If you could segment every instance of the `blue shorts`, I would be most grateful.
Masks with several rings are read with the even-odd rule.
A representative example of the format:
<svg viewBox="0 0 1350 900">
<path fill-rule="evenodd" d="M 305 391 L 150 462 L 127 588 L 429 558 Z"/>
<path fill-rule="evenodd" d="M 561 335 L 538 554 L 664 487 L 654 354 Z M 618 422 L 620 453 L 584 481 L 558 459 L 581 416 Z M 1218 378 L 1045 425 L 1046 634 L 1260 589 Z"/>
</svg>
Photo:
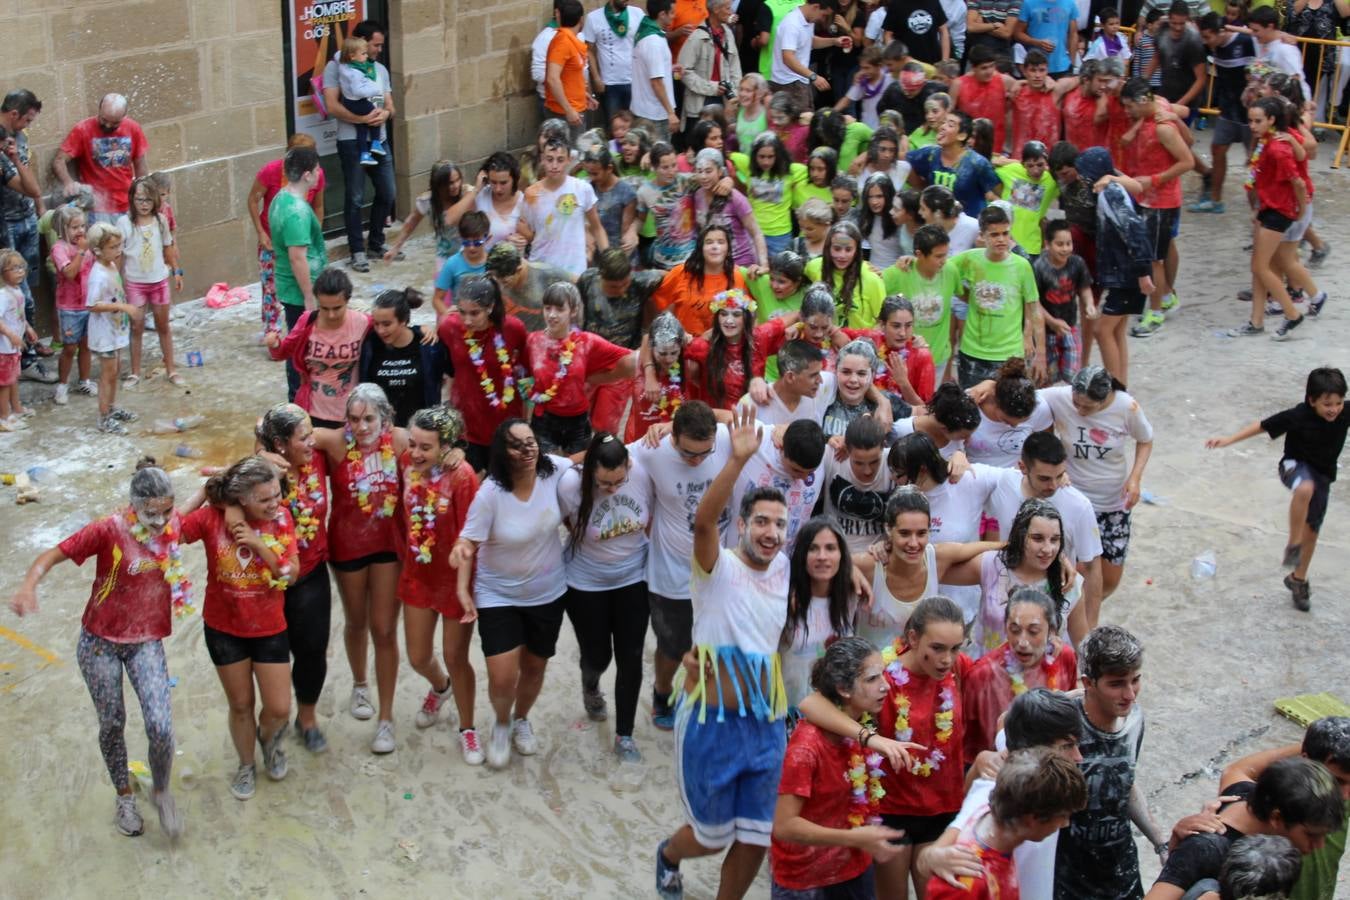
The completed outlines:
<svg viewBox="0 0 1350 900">
<path fill-rule="evenodd" d="M 59 309 L 60 336 L 63 344 L 77 343 L 85 338 L 90 314 L 87 310 L 71 309 Z"/>
<path fill-rule="evenodd" d="M 721 849 L 736 842 L 768 848 L 786 742 L 784 721 L 760 721 L 747 714 L 728 713 L 724 722 L 716 721 L 716 709 L 709 709 L 705 722 L 700 725 L 697 712 L 702 702 L 691 702 L 682 694 L 675 715 L 675 772 L 682 803 L 696 840 L 705 847 Z"/>
</svg>

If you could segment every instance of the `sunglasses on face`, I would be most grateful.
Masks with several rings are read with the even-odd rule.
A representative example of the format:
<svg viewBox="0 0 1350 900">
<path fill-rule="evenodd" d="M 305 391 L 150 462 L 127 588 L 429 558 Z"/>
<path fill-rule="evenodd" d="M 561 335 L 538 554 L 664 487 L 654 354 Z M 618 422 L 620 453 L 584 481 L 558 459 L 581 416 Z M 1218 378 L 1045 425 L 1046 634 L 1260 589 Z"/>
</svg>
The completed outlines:
<svg viewBox="0 0 1350 900">
<path fill-rule="evenodd" d="M 462 246 L 468 248 L 478 248 L 484 246 L 487 242 L 487 238 L 482 239 L 466 239 L 462 240 Z"/>
</svg>

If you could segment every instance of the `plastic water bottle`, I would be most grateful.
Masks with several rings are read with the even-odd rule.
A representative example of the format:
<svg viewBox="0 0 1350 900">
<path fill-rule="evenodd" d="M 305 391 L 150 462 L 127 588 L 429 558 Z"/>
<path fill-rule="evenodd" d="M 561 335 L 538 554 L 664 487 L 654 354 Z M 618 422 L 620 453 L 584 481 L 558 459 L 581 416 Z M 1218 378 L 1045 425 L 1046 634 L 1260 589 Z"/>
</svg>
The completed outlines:
<svg viewBox="0 0 1350 900">
<path fill-rule="evenodd" d="M 1191 575 L 1194 580 L 1205 581 L 1213 578 L 1217 571 L 1217 559 L 1214 550 L 1206 550 L 1193 559 L 1191 566 Z"/>
<path fill-rule="evenodd" d="M 177 446 L 174 450 L 175 456 L 182 458 L 199 458 L 204 455 L 202 451 L 184 443 Z"/>
<path fill-rule="evenodd" d="M 182 432 L 198 426 L 204 421 L 205 417 L 199 414 L 171 419 L 160 419 L 155 421 L 153 431 L 157 434 L 168 434 Z"/>
</svg>

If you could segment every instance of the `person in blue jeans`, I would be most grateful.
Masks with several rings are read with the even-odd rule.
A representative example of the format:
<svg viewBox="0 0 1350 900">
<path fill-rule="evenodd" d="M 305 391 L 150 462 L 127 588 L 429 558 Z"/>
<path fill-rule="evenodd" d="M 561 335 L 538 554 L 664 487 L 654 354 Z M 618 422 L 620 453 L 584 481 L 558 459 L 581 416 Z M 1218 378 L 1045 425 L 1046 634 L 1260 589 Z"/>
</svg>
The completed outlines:
<svg viewBox="0 0 1350 900">
<path fill-rule="evenodd" d="M 30 156 L 25 130 L 33 124 L 42 109 L 42 104 L 30 90 L 16 89 L 6 94 L 0 105 L 0 180 L 0 229 L 4 229 L 8 245 L 19 252 L 27 263 L 28 274 L 21 286 L 25 300 L 25 315 L 28 322 L 36 321 L 33 292 L 39 287 L 42 264 L 35 199 L 38 195 L 37 181 L 30 169 Z M 21 353 L 22 378 L 47 383 L 56 381 L 56 373 L 39 361 L 33 345 L 25 345 Z M 51 352 L 43 348 L 43 356 Z"/>
<path fill-rule="evenodd" d="M 328 62 L 323 75 L 325 107 L 338 124 L 336 145 L 344 181 L 343 221 L 350 254 L 350 266 L 354 271 L 369 272 L 369 255 L 382 256 L 384 252 L 384 227 L 394 205 L 394 180 L 392 154 L 374 157 L 376 165 L 361 165 L 361 143 L 357 136 L 356 125 L 384 126 L 395 112 L 387 67 L 378 61 L 386 43 L 386 27 L 373 20 L 364 20 L 356 25 L 351 34 L 367 41 L 369 58 L 374 62 L 377 79 L 385 86 L 384 105 L 363 116 L 352 113 L 341 103 L 341 64 L 336 57 Z M 362 208 L 365 198 L 365 177 L 370 179 L 374 192 L 367 234 L 363 234 Z"/>
</svg>

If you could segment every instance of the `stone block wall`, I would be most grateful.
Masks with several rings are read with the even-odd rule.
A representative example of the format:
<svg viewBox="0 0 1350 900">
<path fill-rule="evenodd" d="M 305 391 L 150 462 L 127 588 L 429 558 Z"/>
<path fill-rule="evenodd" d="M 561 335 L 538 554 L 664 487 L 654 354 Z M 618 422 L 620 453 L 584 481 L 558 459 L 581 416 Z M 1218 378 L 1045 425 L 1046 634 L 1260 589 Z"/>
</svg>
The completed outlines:
<svg viewBox="0 0 1350 900">
<path fill-rule="evenodd" d="M 45 105 L 29 136 L 43 188 L 55 186 L 50 165 L 60 141 L 78 120 L 95 114 L 98 99 L 108 91 L 125 94 L 149 141 L 149 170 L 166 170 L 174 176 L 174 204 L 186 273 L 185 296 L 199 296 L 216 280 L 236 284 L 256 280 L 256 243 L 245 200 L 258 167 L 282 154 L 287 136 L 281 0 L 0 0 L 0 15 L 6 27 L 5 75 L 0 93 L 20 86 L 33 90 Z M 496 149 L 528 146 L 537 125 L 536 101 L 529 75 L 529 44 L 551 14 L 547 0 L 395 0 L 389 4 L 389 55 L 396 107 L 395 136 L 399 212 L 409 210 L 412 196 L 425 189 L 431 163 L 442 157 L 466 164 L 471 178 L 478 162 Z"/>
</svg>

